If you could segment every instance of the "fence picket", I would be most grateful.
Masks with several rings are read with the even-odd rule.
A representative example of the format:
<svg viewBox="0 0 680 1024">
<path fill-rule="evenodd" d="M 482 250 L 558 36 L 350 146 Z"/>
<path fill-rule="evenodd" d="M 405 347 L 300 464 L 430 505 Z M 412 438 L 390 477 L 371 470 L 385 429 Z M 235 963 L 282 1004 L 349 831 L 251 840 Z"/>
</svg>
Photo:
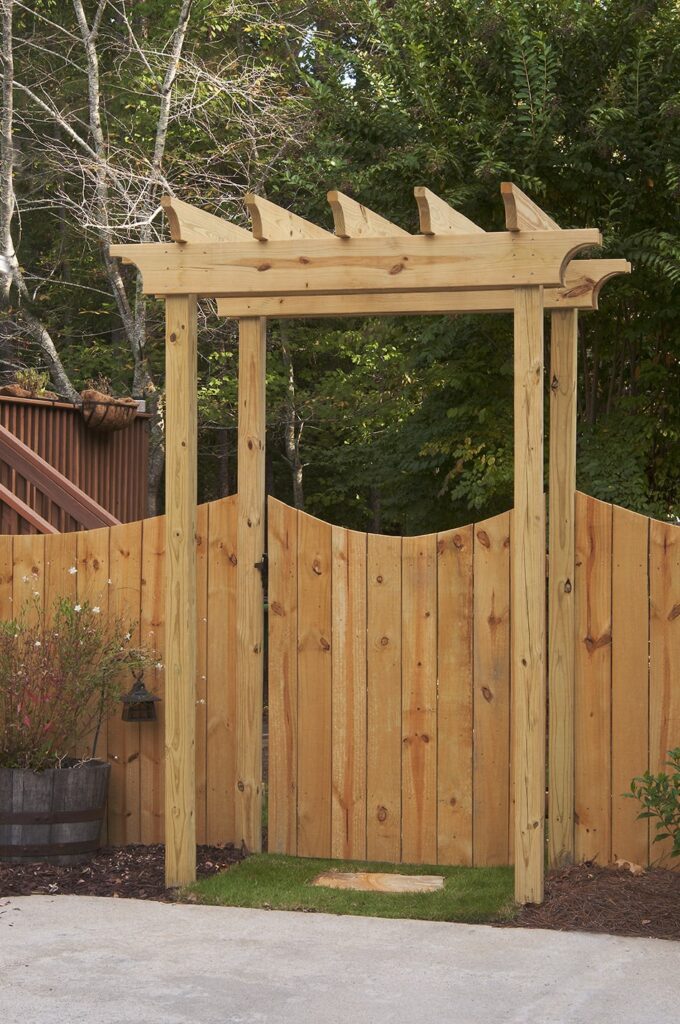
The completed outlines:
<svg viewBox="0 0 680 1024">
<path fill-rule="evenodd" d="M 404 538 L 402 542 L 402 858 L 407 863 L 435 863 L 437 858 L 437 614 L 436 539 L 434 535 Z"/>
<path fill-rule="evenodd" d="M 330 525 L 301 512 L 298 521 L 298 711 L 298 852 L 301 856 L 324 857 L 330 856 L 331 822 L 331 701 L 332 671 L 331 644 L 331 570 L 332 558 Z"/>
</svg>

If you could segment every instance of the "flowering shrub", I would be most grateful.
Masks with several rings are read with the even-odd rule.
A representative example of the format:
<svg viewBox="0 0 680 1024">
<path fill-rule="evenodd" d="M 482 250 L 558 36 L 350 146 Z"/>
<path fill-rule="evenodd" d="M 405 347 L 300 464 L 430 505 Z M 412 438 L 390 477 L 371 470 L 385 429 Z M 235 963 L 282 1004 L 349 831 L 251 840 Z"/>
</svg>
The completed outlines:
<svg viewBox="0 0 680 1024">
<path fill-rule="evenodd" d="M 27 605 L 16 620 L 0 622 L 0 766 L 38 771 L 53 767 L 69 756 L 94 757 L 101 725 L 115 708 L 128 677 L 125 669 L 138 671 L 155 662 L 153 656 L 131 643 L 132 626 L 123 620 L 102 615 L 98 607 L 59 599 L 44 616 L 38 604 Z M 82 749 L 87 740 L 90 749 Z"/>
</svg>

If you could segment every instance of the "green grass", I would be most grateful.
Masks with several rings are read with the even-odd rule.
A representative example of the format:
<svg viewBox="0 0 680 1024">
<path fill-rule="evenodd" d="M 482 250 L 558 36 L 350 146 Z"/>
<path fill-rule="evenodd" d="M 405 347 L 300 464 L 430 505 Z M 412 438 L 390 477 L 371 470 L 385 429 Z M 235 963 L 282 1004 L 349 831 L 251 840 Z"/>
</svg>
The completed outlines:
<svg viewBox="0 0 680 1024">
<path fill-rule="evenodd" d="M 188 890 L 202 904 L 285 910 L 302 910 L 342 914 L 474 923 L 506 920 L 514 915 L 512 868 L 477 868 L 398 865 L 296 858 L 280 855 L 257 854 L 250 857 L 227 871 L 198 882 Z M 431 893 L 407 894 L 367 893 L 312 887 L 311 882 L 320 872 L 328 870 L 348 871 L 364 870 L 410 874 L 439 874 L 445 877 L 444 889 Z"/>
</svg>

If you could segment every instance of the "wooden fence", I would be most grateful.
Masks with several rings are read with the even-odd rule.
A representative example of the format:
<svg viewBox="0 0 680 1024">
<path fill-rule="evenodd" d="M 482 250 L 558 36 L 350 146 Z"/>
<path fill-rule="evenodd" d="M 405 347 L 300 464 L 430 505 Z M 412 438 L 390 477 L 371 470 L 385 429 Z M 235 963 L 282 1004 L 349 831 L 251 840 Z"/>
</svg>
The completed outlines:
<svg viewBox="0 0 680 1024">
<path fill-rule="evenodd" d="M 109 434 L 97 433 L 86 427 L 79 409 L 71 404 L 0 396 L 0 423 L 69 480 L 124 524 L 145 517 L 148 450 L 148 414 L 139 414 L 128 428 Z M 68 532 L 82 529 L 77 520 L 8 462 L 0 460 L 0 482 L 60 532 Z M 7 503 L 0 501 L 0 532 L 4 534 L 36 533 Z"/>
<path fill-rule="evenodd" d="M 373 536 L 334 527 L 269 499 L 270 617 L 270 761 L 269 842 L 271 850 L 302 855 L 381 859 L 390 861 L 492 865 L 512 861 L 512 800 L 510 766 L 510 513 L 458 530 L 416 538 Z M 616 855 L 646 863 L 650 854 L 648 822 L 636 820 L 638 805 L 624 796 L 632 777 L 649 767 L 659 771 L 669 747 L 680 744 L 680 529 L 580 495 L 576 496 L 575 775 L 577 857 L 608 862 Z M 663 852 L 658 843 L 650 852 L 653 859 Z"/>
<path fill-rule="evenodd" d="M 298 855 L 366 858 L 392 861 L 489 865 L 512 862 L 512 804 L 510 760 L 510 513 L 452 531 L 412 538 L 367 535 L 331 526 L 269 499 L 269 849 Z M 667 749 L 680 743 L 680 529 L 580 495 L 576 499 L 575 771 L 577 856 L 607 862 L 617 855 L 645 863 L 650 854 L 648 823 L 636 820 L 637 804 L 623 796 L 633 775 L 662 766 Z M 58 595 L 86 601 L 138 621 L 137 636 L 164 656 L 165 520 L 156 518 L 103 529 L 66 535 L 0 537 L 0 614 L 3 618 L 36 593 L 48 604 Z M 237 698 L 236 657 L 236 496 L 198 508 L 197 841 L 227 843 L 235 837 Z M 163 701 L 157 724 L 141 725 L 110 719 L 99 752 L 113 764 L 107 835 L 115 843 L 163 841 Z M 159 667 L 146 681 L 163 697 L 163 669 Z"/>
<path fill-rule="evenodd" d="M 163 516 L 94 531 L 46 536 L 0 536 L 0 617 L 9 618 L 17 607 L 37 594 L 48 606 L 58 595 L 92 604 L 138 623 L 135 638 L 158 652 L 161 666 L 164 646 L 165 590 L 165 524 Z M 196 722 L 197 842 L 224 843 L 234 838 L 236 689 L 235 658 L 236 497 L 231 497 L 199 507 L 197 530 L 198 591 L 197 596 L 198 649 Z M 156 724 L 124 723 L 118 714 L 110 720 L 96 753 L 113 764 L 108 812 L 108 839 L 115 844 L 163 842 L 163 782 L 164 702 L 157 704 L 159 720 Z M 163 697 L 164 674 L 161 667 L 145 677 L 150 690 Z M 127 689 L 132 678 L 123 681 Z"/>
</svg>

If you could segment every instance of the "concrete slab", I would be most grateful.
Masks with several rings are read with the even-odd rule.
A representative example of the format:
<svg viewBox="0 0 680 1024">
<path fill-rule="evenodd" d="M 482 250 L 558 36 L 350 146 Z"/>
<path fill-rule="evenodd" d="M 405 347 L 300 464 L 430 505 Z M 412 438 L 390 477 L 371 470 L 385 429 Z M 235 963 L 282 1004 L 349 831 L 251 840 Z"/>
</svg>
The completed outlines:
<svg viewBox="0 0 680 1024">
<path fill-rule="evenodd" d="M 63 896 L 38 896 L 0 900 L 0 1021 L 4 1024 L 271 1024 L 490 1024 L 644 1024 L 675 1019 L 680 993 L 680 944 L 655 940 L 406 921 L 161 904 L 150 902 Z"/>
</svg>

